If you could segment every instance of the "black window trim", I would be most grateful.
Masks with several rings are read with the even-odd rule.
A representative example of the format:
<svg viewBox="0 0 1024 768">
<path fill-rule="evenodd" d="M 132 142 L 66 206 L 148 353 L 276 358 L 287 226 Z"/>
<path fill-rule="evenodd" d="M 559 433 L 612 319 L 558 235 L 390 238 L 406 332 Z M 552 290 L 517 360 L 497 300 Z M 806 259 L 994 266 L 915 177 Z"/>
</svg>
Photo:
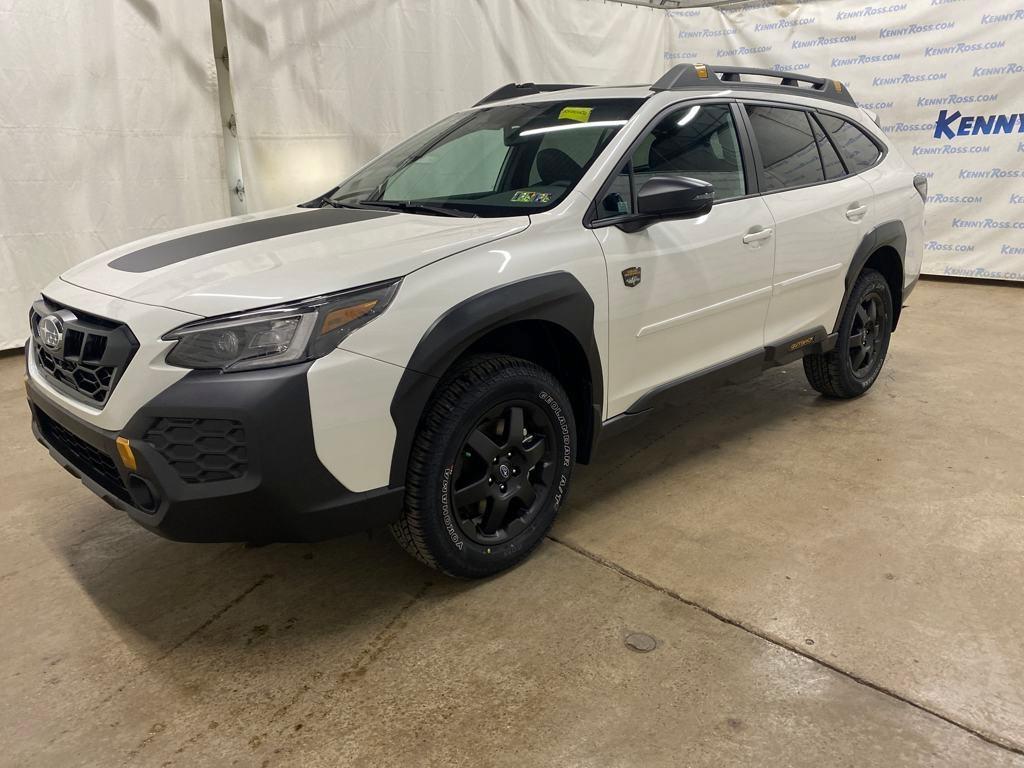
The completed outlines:
<svg viewBox="0 0 1024 768">
<path fill-rule="evenodd" d="M 812 183 L 781 188 L 762 192 L 763 196 L 804 189 L 837 182 L 865 173 L 881 164 L 887 155 L 889 149 L 850 117 L 836 112 L 811 106 L 766 100 L 738 98 L 737 100 L 755 158 L 755 168 L 758 178 L 758 186 L 765 190 L 767 186 L 764 181 L 763 165 L 758 144 L 745 107 L 749 105 L 754 106 L 763 106 L 802 111 L 810 114 L 817 122 L 839 156 L 846 172 L 843 176 Z M 845 156 L 831 139 L 830 133 L 817 119 L 817 114 L 823 114 L 840 119 L 853 125 L 879 149 L 879 155 L 874 164 L 856 173 L 851 173 L 849 164 Z M 822 160 L 823 175 L 827 175 L 824 170 L 824 164 Z M 821 153 L 819 149 L 819 158 L 821 161 Z"/>
<path fill-rule="evenodd" d="M 819 167 L 821 168 L 823 181 L 836 180 L 829 178 L 824 156 L 822 152 L 821 145 L 815 132 L 815 126 L 818 125 L 817 121 L 811 113 L 805 111 L 805 120 L 819 160 Z M 848 169 L 840 156 L 840 162 L 844 171 L 844 175 L 848 175 Z"/>
<path fill-rule="evenodd" d="M 839 160 L 844 172 L 842 176 L 829 179 L 827 175 L 827 170 L 824 157 L 819 146 L 819 155 L 821 159 L 823 171 L 827 181 L 836 181 L 845 178 L 851 174 L 849 164 L 830 134 L 825 128 L 821 121 L 818 112 L 814 111 L 808 116 L 812 123 L 812 130 L 816 126 L 827 142 L 832 148 Z M 817 144 L 817 135 L 815 139 Z"/>
<path fill-rule="evenodd" d="M 588 209 L 582 223 L 586 228 L 594 229 L 617 225 L 637 220 L 641 216 L 635 212 L 636 190 L 633 175 L 629 173 L 631 195 L 634 212 L 614 217 L 600 218 L 598 210 L 599 201 L 603 200 L 617 177 L 631 162 L 635 151 L 652 130 L 668 115 L 686 106 L 705 105 L 721 105 L 729 107 L 739 146 L 746 194 L 714 201 L 714 206 L 760 196 L 760 185 L 755 164 L 755 157 L 751 150 L 753 146 L 745 120 L 745 112 L 735 98 L 705 97 L 684 99 L 672 103 L 661 110 L 647 123 L 627 148 L 613 170 L 606 178 Z"/>
</svg>

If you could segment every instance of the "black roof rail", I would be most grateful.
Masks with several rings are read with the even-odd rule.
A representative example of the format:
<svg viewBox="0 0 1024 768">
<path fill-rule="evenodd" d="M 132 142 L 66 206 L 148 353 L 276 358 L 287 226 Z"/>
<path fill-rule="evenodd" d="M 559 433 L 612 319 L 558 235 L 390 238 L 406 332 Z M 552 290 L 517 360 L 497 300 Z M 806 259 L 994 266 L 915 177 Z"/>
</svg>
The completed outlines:
<svg viewBox="0 0 1024 768">
<path fill-rule="evenodd" d="M 512 82 L 500 87 L 472 106 L 478 106 L 493 102 L 549 92 L 584 87 L 588 86 L 576 84 L 552 84 L 516 83 Z"/>
<path fill-rule="evenodd" d="M 701 64 L 677 64 L 671 68 L 650 87 L 652 91 L 678 90 L 696 88 L 712 88 L 719 89 L 730 84 L 741 84 L 744 88 L 792 94 L 794 89 L 799 89 L 801 95 L 819 98 L 851 106 L 857 106 L 856 102 L 843 84 L 836 80 L 768 69 L 727 66 L 712 66 Z M 742 75 L 748 75 L 778 79 L 779 83 L 752 82 L 742 80 Z M 810 87 L 800 85 L 806 82 Z"/>
</svg>

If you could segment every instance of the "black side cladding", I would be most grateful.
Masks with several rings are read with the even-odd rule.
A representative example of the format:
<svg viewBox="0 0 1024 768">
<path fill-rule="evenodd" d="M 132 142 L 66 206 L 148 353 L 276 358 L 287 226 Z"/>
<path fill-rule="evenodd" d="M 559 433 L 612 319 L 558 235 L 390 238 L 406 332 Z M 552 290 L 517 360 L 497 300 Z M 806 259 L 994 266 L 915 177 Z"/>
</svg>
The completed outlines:
<svg viewBox="0 0 1024 768">
<path fill-rule="evenodd" d="M 224 249 L 307 231 L 336 226 L 397 214 L 393 212 L 335 208 L 324 208 L 241 223 L 196 233 L 156 244 L 119 257 L 110 262 L 109 267 L 122 271 L 134 273 L 144 273 Z"/>
<path fill-rule="evenodd" d="M 865 235 L 855 253 L 852 260 L 845 279 L 845 292 L 833 330 L 837 331 L 840 320 L 854 288 L 857 278 L 872 255 L 882 247 L 891 247 L 899 254 L 901 275 L 905 273 L 905 262 L 907 243 L 906 230 L 902 222 L 893 220 L 880 225 Z M 894 295 L 894 330 L 898 322 L 903 298 L 901 284 L 899 295 Z"/>
<path fill-rule="evenodd" d="M 596 421 L 594 429 L 599 429 L 603 402 L 603 374 L 594 331 L 594 306 L 592 298 L 582 284 L 571 274 L 560 271 L 525 279 L 482 292 L 456 305 L 443 314 L 428 330 L 418 344 L 396 390 L 390 409 L 397 431 L 390 478 L 390 487 L 404 485 L 408 459 L 421 417 L 439 380 L 460 355 L 486 334 L 503 326 L 526 320 L 548 321 L 569 331 L 583 348 L 589 367 L 592 407 Z"/>
</svg>

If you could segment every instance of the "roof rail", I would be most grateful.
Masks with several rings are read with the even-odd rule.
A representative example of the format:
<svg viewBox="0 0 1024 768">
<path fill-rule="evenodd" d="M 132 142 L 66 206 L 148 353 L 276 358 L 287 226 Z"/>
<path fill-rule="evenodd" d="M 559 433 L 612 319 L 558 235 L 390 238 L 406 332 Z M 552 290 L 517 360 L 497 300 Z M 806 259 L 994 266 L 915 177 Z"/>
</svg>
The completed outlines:
<svg viewBox="0 0 1024 768">
<path fill-rule="evenodd" d="M 775 70 L 727 66 L 710 66 L 702 64 L 677 64 L 671 68 L 650 87 L 652 91 L 678 90 L 696 88 L 711 88 L 720 89 L 733 83 L 742 84 L 744 88 L 792 94 L 794 89 L 799 89 L 801 95 L 819 98 L 856 107 L 856 102 L 842 83 L 835 80 Z M 778 79 L 780 83 L 751 82 L 742 80 L 741 75 L 748 75 Z M 807 83 L 809 87 L 800 84 Z"/>
<path fill-rule="evenodd" d="M 486 96 L 473 106 L 479 106 L 488 103 L 543 93 L 583 87 L 587 86 L 576 84 L 546 84 L 524 83 L 518 84 L 513 82 L 500 87 Z"/>
</svg>

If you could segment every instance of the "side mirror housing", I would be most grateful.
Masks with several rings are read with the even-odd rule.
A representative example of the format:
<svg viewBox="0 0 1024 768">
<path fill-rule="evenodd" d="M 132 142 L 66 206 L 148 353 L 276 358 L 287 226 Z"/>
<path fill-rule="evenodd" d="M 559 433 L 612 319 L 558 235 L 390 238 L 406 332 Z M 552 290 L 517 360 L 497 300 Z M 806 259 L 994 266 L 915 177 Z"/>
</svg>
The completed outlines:
<svg viewBox="0 0 1024 768">
<path fill-rule="evenodd" d="M 660 220 L 693 218 L 705 215 L 711 211 L 713 203 L 714 187 L 711 183 L 693 178 L 669 176 L 656 176 L 649 179 L 641 188 L 637 194 L 637 217 L 635 221 L 629 222 L 626 231 L 636 231 Z"/>
</svg>

